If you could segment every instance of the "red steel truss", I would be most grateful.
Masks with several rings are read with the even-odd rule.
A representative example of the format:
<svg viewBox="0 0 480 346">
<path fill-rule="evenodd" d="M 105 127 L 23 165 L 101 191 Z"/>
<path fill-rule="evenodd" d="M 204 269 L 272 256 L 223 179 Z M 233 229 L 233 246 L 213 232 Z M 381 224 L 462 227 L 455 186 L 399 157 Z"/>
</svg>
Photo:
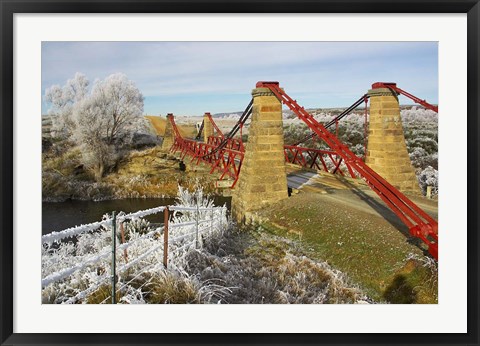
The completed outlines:
<svg viewBox="0 0 480 346">
<path fill-rule="evenodd" d="M 242 138 L 229 138 L 228 137 L 226 146 L 227 148 L 243 152 L 245 151 L 244 145 L 241 139 Z M 208 144 L 212 145 L 216 147 L 220 145 L 224 139 L 224 137 L 209 136 L 208 140 Z"/>
<path fill-rule="evenodd" d="M 407 92 L 403 90 L 396 86 L 396 83 L 377 82 L 377 83 L 372 84 L 372 89 L 383 88 L 387 88 L 393 90 L 399 94 L 401 94 L 409 98 L 415 102 L 423 106 L 428 109 L 432 110 L 438 113 L 438 106 L 433 105 Z"/>
<path fill-rule="evenodd" d="M 341 157 L 347 166 L 352 168 L 391 209 L 409 229 L 411 235 L 419 238 L 428 245 L 429 252 L 434 258 L 438 259 L 438 222 L 421 209 L 419 207 L 367 165 L 333 134 L 331 133 L 301 106 L 281 89 L 278 82 L 258 82 L 256 86 L 258 88 L 263 87 L 268 88 L 303 121 L 315 132 L 317 136 L 323 140 L 335 153 Z"/>
<path fill-rule="evenodd" d="M 288 145 L 284 145 L 284 153 L 286 162 L 300 165 L 307 168 L 321 170 L 334 174 L 337 173 L 343 176 L 346 175 L 341 166 L 343 159 L 336 152 L 327 150 L 314 149 Z M 351 178 L 356 178 L 355 173 L 349 165 L 345 163 L 345 165 Z"/>
<path fill-rule="evenodd" d="M 240 170 L 243 160 L 244 154 L 244 150 L 235 150 L 233 144 L 219 149 L 216 140 L 220 139 L 217 137 L 209 137 L 209 143 L 200 142 L 192 139 L 187 139 L 182 137 L 179 132 L 175 122 L 173 116 L 167 116 L 174 130 L 175 135 L 174 142 L 170 151 L 175 152 L 180 151 L 181 159 L 184 160 L 187 155 L 191 157 L 190 161 L 199 164 L 200 162 L 204 162 L 212 166 L 210 173 L 214 173 L 216 171 L 220 171 L 220 180 L 229 177 L 233 179 L 232 189 L 234 187 L 239 177 Z"/>
<path fill-rule="evenodd" d="M 223 138 L 224 138 L 224 135 L 218 127 L 216 123 L 214 121 L 210 113 L 208 111 L 205 115 L 211 123 L 213 125 L 214 129 L 216 132 L 218 137 Z M 201 137 L 202 132 L 204 129 L 205 124 L 204 123 L 205 120 L 203 120 L 200 127 L 197 135 L 194 139 L 199 140 Z"/>
<path fill-rule="evenodd" d="M 233 180 L 232 189 L 238 180 L 245 150 L 244 144 L 240 138 L 230 138 L 210 136 L 207 143 L 200 142 L 196 140 L 188 139 L 182 137 L 177 127 L 173 116 L 167 116 L 174 130 L 175 136 L 174 143 L 171 149 L 172 152 L 180 152 L 180 156 L 181 160 L 185 160 L 187 155 L 191 158 L 190 162 L 198 163 L 203 162 L 212 166 L 211 173 L 219 170 L 221 174 L 219 179 L 232 178 Z M 284 154 L 286 162 L 299 165 L 307 168 L 321 170 L 330 173 L 344 176 L 348 175 L 353 178 L 357 177 L 353 170 L 338 154 L 333 151 L 315 149 L 289 145 L 284 145 Z M 218 149 L 225 140 L 226 142 L 222 149 Z"/>
</svg>

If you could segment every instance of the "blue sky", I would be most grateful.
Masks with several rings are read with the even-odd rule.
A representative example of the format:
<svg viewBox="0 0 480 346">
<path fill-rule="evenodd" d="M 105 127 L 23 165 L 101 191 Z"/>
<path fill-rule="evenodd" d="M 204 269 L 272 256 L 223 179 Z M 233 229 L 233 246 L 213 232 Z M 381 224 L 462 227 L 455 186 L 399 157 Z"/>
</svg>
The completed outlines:
<svg viewBox="0 0 480 346">
<path fill-rule="evenodd" d="M 277 80 L 288 94 L 306 108 L 315 107 L 321 108 L 349 106 L 369 89 L 373 82 L 396 82 L 398 86 L 415 95 L 432 103 L 438 103 L 438 46 L 436 42 L 42 42 L 42 96 L 48 87 L 55 84 L 63 85 L 78 72 L 85 74 L 91 82 L 120 71 L 134 81 L 145 97 L 145 113 L 154 115 L 172 113 L 179 115 L 200 115 L 207 111 L 212 113 L 240 111 L 245 108 L 251 97 L 251 91 L 259 80 Z M 46 113 L 49 106 L 43 101 L 42 113 Z M 402 98 L 399 102 L 411 104 L 409 100 Z"/>
</svg>

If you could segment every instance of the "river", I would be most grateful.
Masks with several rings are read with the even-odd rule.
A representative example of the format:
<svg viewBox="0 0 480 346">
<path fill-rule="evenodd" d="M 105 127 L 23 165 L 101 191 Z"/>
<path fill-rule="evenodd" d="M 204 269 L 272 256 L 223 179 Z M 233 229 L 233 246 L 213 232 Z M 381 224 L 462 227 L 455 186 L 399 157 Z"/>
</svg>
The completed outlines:
<svg viewBox="0 0 480 346">
<path fill-rule="evenodd" d="M 97 202 L 89 201 L 79 201 L 75 200 L 57 203 L 47 202 L 42 202 L 42 234 L 47 234 L 53 231 L 59 231 L 77 225 L 101 221 L 103 215 L 115 211 L 123 211 L 128 213 L 161 206 L 174 204 L 176 198 L 152 198 L 150 199 L 132 199 L 110 200 Z M 230 210 L 231 202 L 231 197 L 214 196 L 214 205 L 221 206 L 225 203 Z M 150 222 L 163 222 L 163 213 L 146 217 Z"/>
</svg>

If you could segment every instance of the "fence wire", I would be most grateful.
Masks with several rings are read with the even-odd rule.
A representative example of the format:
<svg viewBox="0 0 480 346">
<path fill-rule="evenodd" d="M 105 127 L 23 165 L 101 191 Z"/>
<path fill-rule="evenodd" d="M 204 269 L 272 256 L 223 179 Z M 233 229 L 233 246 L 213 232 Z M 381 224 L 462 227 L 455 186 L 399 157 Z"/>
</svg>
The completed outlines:
<svg viewBox="0 0 480 346">
<path fill-rule="evenodd" d="M 158 251 L 162 251 L 174 257 L 184 250 L 198 246 L 199 236 L 208 230 L 212 231 L 222 225 L 226 216 L 226 207 L 212 207 L 208 208 L 202 207 L 170 206 L 166 207 L 162 206 L 119 216 L 116 219 L 116 224 L 142 218 L 146 216 L 162 212 L 168 213 L 170 211 L 177 212 L 197 212 L 182 217 L 194 217 L 195 221 L 184 221 L 178 218 L 176 222 L 168 221 L 168 228 L 172 233 L 167 239 L 169 248 L 165 249 L 163 239 L 166 235 L 165 225 L 156 228 L 134 239 L 115 247 L 115 252 L 129 249 L 134 244 L 142 240 L 152 241 L 152 245 L 149 249 L 133 259 L 124 258 L 126 263 L 115 271 L 115 273 L 108 272 L 96 278 L 94 282 L 90 282 L 88 288 L 74 293 L 74 296 L 68 298 L 63 303 L 72 304 L 83 300 L 98 289 L 114 276 L 116 278 L 131 268 L 136 267 L 142 262 Z M 60 284 L 76 273 L 89 268 L 113 256 L 113 249 L 104 246 L 97 254 L 87 257 L 80 262 L 49 274 L 42 278 L 41 284 L 43 290 L 53 284 Z M 69 237 L 74 237 L 103 227 L 106 231 L 112 226 L 113 218 L 107 218 L 101 221 L 74 227 L 58 232 L 53 232 L 42 237 L 42 244 L 50 244 Z M 137 271 L 133 278 L 116 290 L 116 294 L 124 289 L 131 282 L 153 267 L 160 266 L 160 262 L 147 265 Z M 180 235 L 174 236 L 178 229 Z M 206 226 L 202 226 L 206 223 L 210 224 Z"/>
</svg>

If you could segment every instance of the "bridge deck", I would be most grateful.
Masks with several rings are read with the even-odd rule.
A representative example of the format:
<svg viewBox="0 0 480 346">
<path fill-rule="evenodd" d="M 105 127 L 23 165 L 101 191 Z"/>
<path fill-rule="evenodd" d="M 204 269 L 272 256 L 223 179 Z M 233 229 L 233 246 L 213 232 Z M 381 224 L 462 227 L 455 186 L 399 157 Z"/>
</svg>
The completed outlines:
<svg viewBox="0 0 480 346">
<path fill-rule="evenodd" d="M 297 165 L 287 163 L 287 179 L 289 188 L 300 190 L 308 190 L 314 192 L 324 193 L 331 189 L 347 189 L 351 188 L 351 185 L 364 189 L 369 189 L 367 185 L 362 180 L 343 177 L 339 175 L 334 175 L 325 172 L 313 170 L 308 170 Z"/>
<path fill-rule="evenodd" d="M 326 200 L 336 201 L 358 210 L 384 217 L 392 221 L 400 223 L 398 219 L 378 196 L 362 181 L 322 172 L 313 171 L 308 171 L 301 169 L 294 165 L 287 165 L 287 179 L 289 188 L 305 193 L 315 193 L 322 194 Z M 437 200 L 431 200 L 421 196 L 415 196 L 409 195 L 409 198 L 430 215 L 436 218 L 438 217 L 438 204 Z"/>
</svg>

